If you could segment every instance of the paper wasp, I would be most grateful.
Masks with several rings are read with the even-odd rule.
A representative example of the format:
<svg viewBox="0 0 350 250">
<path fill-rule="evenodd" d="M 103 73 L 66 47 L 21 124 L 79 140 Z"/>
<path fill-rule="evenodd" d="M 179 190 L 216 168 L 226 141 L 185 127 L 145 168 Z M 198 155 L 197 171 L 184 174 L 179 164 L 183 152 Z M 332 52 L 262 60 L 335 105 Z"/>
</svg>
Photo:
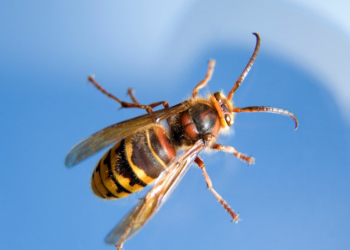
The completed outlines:
<svg viewBox="0 0 350 250">
<path fill-rule="evenodd" d="M 231 216 L 234 222 L 238 221 L 238 214 L 234 213 L 227 203 L 213 188 L 212 183 L 207 173 L 203 161 L 198 157 L 199 153 L 205 149 L 217 150 L 233 154 L 238 158 L 250 164 L 254 163 L 254 159 L 237 151 L 234 147 L 217 144 L 216 139 L 221 132 L 229 129 L 234 124 L 234 113 L 247 112 L 264 112 L 280 114 L 291 117 L 295 123 L 295 130 L 298 126 L 298 119 L 290 112 L 280 108 L 257 106 L 241 108 L 234 106 L 231 100 L 235 92 L 243 81 L 250 70 L 256 58 L 260 45 L 260 38 L 257 33 L 253 33 L 257 39 L 255 50 L 244 70 L 227 96 L 220 92 L 208 95 L 206 99 L 198 97 L 199 90 L 208 84 L 212 76 L 215 64 L 215 60 L 210 60 L 206 76 L 194 89 L 191 98 L 177 105 L 170 107 L 165 100 L 147 105 L 140 104 L 136 99 L 132 91 L 127 91 L 133 102 L 124 102 L 106 91 L 90 76 L 88 80 L 101 91 L 109 97 L 120 103 L 122 108 L 138 108 L 147 110 L 147 114 L 108 127 L 94 134 L 77 144 L 68 154 L 65 160 L 66 166 L 70 167 L 113 143 L 116 143 L 102 158 L 98 163 L 93 173 L 91 182 L 93 191 L 97 196 L 107 199 L 114 199 L 124 197 L 143 188 L 157 179 L 156 184 L 148 193 L 106 238 L 107 243 L 116 245 L 118 249 L 122 248 L 123 243 L 143 226 L 160 207 L 171 193 L 193 162 L 201 168 L 208 188 Z M 160 110 L 153 112 L 153 108 L 161 105 L 165 107 Z M 177 155 L 178 149 L 186 149 L 182 155 Z M 167 128 L 163 126 L 162 121 L 167 123 Z"/>
</svg>

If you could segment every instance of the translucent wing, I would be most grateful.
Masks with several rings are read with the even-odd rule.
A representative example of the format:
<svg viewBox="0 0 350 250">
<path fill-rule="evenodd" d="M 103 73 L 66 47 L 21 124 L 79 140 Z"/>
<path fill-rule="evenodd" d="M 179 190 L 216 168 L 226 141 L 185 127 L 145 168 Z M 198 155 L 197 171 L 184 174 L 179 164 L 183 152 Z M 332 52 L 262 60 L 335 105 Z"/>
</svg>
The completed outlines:
<svg viewBox="0 0 350 250">
<path fill-rule="evenodd" d="M 97 152 L 113 143 L 118 141 L 126 137 L 134 132 L 138 129 L 148 125 L 168 118 L 172 116 L 177 113 L 184 111 L 188 108 L 188 102 L 186 101 L 184 102 L 169 108 L 160 110 L 155 112 L 124 121 L 110 126 L 97 132 L 83 140 L 76 145 L 70 150 L 65 159 L 65 166 L 70 167 L 76 164 Z"/>
<path fill-rule="evenodd" d="M 113 244 L 117 246 L 117 249 L 121 249 L 124 242 L 138 231 L 159 209 L 166 200 L 183 177 L 197 156 L 205 147 L 203 141 L 199 140 L 181 156 L 174 159 L 170 164 L 166 171 L 164 171 L 152 189 L 147 194 L 124 218 L 107 237 L 104 241 L 108 244 Z"/>
</svg>

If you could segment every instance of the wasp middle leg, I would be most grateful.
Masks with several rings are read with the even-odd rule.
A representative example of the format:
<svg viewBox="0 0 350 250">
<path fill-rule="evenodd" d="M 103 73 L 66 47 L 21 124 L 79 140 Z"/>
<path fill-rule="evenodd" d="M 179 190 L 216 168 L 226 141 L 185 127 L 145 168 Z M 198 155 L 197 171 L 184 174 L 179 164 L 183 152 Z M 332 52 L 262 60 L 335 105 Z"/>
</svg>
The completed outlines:
<svg viewBox="0 0 350 250">
<path fill-rule="evenodd" d="M 201 169 L 205 178 L 206 183 L 208 188 L 214 195 L 220 203 L 225 209 L 232 217 L 233 221 L 238 222 L 239 220 L 239 214 L 236 214 L 223 198 L 216 192 L 212 185 L 211 179 L 210 178 L 205 168 L 205 165 L 203 161 L 198 157 L 196 157 L 195 162 Z"/>
<path fill-rule="evenodd" d="M 99 84 L 94 80 L 93 76 L 89 76 L 88 79 L 88 81 L 92 83 L 95 87 L 110 98 L 116 101 L 120 104 L 122 108 L 138 108 L 145 109 L 148 113 L 152 113 L 153 112 L 153 108 L 158 106 L 162 104 L 166 108 L 168 107 L 168 103 L 167 101 L 163 101 L 157 102 L 147 105 L 143 105 L 138 103 L 135 97 L 132 92 L 132 90 L 130 91 L 128 89 L 128 94 L 130 95 L 133 102 L 132 103 L 128 102 L 122 101 L 118 98 L 108 92 Z"/>
</svg>

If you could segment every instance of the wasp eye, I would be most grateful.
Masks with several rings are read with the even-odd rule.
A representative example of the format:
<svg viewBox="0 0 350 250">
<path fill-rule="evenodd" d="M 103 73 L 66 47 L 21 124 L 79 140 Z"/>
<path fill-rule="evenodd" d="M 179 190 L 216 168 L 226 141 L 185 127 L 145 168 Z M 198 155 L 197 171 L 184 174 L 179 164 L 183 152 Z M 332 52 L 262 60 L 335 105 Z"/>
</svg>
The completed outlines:
<svg viewBox="0 0 350 250">
<path fill-rule="evenodd" d="M 232 120 L 229 114 L 226 114 L 225 116 L 225 120 L 228 125 L 231 126 L 232 124 Z"/>
<path fill-rule="evenodd" d="M 216 100 L 220 103 L 222 102 L 222 96 L 220 92 L 216 92 L 215 94 L 214 92 L 214 96 Z"/>
</svg>

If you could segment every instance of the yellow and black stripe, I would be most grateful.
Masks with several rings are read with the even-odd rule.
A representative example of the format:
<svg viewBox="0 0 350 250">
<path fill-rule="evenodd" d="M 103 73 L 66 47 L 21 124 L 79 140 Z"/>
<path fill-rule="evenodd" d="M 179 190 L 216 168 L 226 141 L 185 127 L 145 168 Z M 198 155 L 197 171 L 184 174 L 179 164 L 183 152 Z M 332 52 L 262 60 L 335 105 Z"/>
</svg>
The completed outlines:
<svg viewBox="0 0 350 250">
<path fill-rule="evenodd" d="M 107 152 L 98 163 L 93 173 L 91 183 L 93 192 L 99 197 L 107 199 L 112 199 L 121 198 L 129 195 L 134 192 L 138 191 L 154 181 L 167 166 L 169 162 L 176 154 L 174 147 L 173 147 L 166 130 L 160 125 L 154 125 L 152 127 L 139 131 L 132 135 L 123 139 Z"/>
</svg>

